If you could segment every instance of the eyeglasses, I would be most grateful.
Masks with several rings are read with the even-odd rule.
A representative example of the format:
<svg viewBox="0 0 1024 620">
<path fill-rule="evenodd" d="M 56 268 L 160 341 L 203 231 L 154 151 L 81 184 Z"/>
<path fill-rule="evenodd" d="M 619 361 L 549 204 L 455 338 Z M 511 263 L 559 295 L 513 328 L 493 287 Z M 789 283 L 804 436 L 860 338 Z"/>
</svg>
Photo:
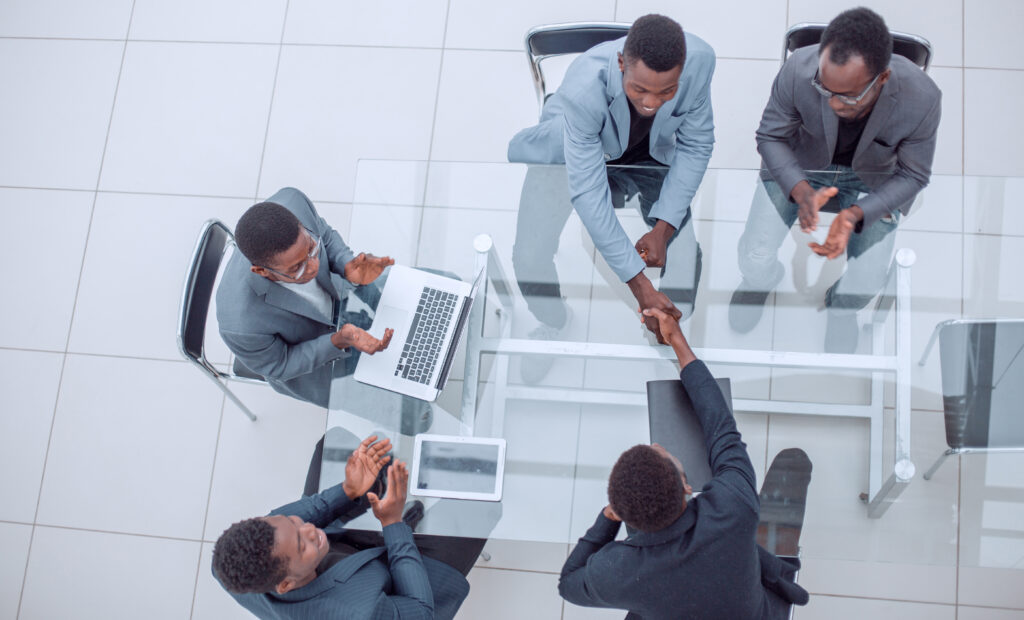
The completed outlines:
<svg viewBox="0 0 1024 620">
<path fill-rule="evenodd" d="M 294 280 L 299 280 L 304 275 L 310 260 L 318 257 L 321 246 L 321 237 L 315 234 L 307 228 L 303 227 L 313 244 L 307 255 L 306 259 L 298 266 L 294 273 L 283 273 L 267 266 L 263 267 L 278 276 Z"/>
<path fill-rule="evenodd" d="M 860 95 L 856 96 L 845 95 L 834 93 L 823 86 L 819 78 L 819 72 L 817 72 L 811 81 L 812 86 L 823 96 L 827 98 L 835 97 L 842 103 L 846 105 L 856 105 L 869 93 L 876 83 L 882 73 L 877 74 Z"/>
</svg>

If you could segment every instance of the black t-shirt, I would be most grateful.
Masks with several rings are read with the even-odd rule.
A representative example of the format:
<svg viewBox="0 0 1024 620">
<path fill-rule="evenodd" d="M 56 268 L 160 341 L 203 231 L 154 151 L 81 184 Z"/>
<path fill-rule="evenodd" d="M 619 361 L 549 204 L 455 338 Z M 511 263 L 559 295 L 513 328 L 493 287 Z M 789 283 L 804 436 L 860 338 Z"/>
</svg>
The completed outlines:
<svg viewBox="0 0 1024 620">
<path fill-rule="evenodd" d="M 836 144 L 831 164 L 841 165 L 851 167 L 853 158 L 862 134 L 870 116 L 870 112 L 859 119 L 849 120 L 838 118 L 838 132 Z"/>
<path fill-rule="evenodd" d="M 654 116 L 646 117 L 640 115 L 636 110 L 631 102 L 627 98 L 630 114 L 630 124 L 627 147 L 619 158 L 609 161 L 608 165 L 631 165 L 651 161 L 649 141 L 649 137 L 654 118 Z"/>
</svg>

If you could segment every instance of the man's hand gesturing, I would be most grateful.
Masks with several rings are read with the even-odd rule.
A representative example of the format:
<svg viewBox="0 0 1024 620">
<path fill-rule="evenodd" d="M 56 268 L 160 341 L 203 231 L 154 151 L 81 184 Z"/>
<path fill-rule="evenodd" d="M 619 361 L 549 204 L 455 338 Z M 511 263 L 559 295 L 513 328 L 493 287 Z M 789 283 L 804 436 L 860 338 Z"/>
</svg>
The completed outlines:
<svg viewBox="0 0 1024 620">
<path fill-rule="evenodd" d="M 806 233 L 816 230 L 819 218 L 819 210 L 833 197 L 839 192 L 837 187 L 823 187 L 815 191 L 807 181 L 802 181 L 794 187 L 792 194 L 793 200 L 799 205 L 798 218 L 802 232 Z"/>
<path fill-rule="evenodd" d="M 353 347 L 360 351 L 371 355 L 387 348 L 393 335 L 393 329 L 386 328 L 383 338 L 377 339 L 364 330 L 350 323 L 346 323 L 338 331 L 331 335 L 331 341 L 339 349 Z"/>
<path fill-rule="evenodd" d="M 394 259 L 387 257 L 378 257 L 371 254 L 361 253 L 346 264 L 344 268 L 345 278 L 356 285 L 365 285 L 377 279 L 386 267 L 394 264 Z"/>
<path fill-rule="evenodd" d="M 387 478 L 388 491 L 383 501 L 374 493 L 367 493 L 367 497 L 374 515 L 384 527 L 401 521 L 403 510 L 407 496 L 409 472 L 405 462 L 397 461 L 388 469 Z"/>
<path fill-rule="evenodd" d="M 380 471 L 392 458 L 386 454 L 392 449 L 390 439 L 384 439 L 378 442 L 375 434 L 363 440 L 347 461 L 345 469 L 345 479 L 342 485 L 343 490 L 350 499 L 355 500 L 363 496 L 372 486 Z"/>
</svg>

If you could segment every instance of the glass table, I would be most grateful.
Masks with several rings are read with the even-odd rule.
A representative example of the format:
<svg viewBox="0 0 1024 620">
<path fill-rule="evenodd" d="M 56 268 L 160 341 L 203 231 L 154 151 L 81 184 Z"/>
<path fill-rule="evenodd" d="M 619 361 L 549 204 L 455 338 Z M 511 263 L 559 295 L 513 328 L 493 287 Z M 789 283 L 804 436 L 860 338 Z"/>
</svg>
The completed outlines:
<svg viewBox="0 0 1024 620">
<path fill-rule="evenodd" d="M 824 240 L 834 214 L 824 212 L 815 233 L 787 227 L 777 256 L 784 273 L 767 297 L 762 317 L 743 333 L 730 324 L 730 299 L 742 280 L 740 243 L 754 207 L 771 207 L 758 170 L 709 169 L 692 206 L 691 226 L 699 251 L 680 234 L 669 250 L 668 266 L 689 265 L 674 301 L 687 314 L 682 331 L 716 376 L 731 378 L 735 414 L 760 480 L 776 452 L 793 445 L 806 449 L 815 465 L 802 544 L 806 561 L 894 576 L 910 565 L 946 584 L 959 549 L 957 516 L 961 476 L 948 464 L 927 482 L 920 475 L 944 450 L 943 395 L 939 355 L 920 360 L 935 324 L 964 317 L 1024 318 L 1024 288 L 1000 258 L 1015 251 L 990 242 L 986 231 L 1024 231 L 1024 220 L 1008 202 L 1020 180 L 935 175 L 887 245 L 881 275 L 862 292 L 870 301 L 854 313 L 856 340 L 850 352 L 825 352 L 829 313 L 823 302 L 830 286 L 851 266 L 845 258 L 828 261 L 813 254 L 806 243 Z M 485 268 L 487 286 L 475 306 L 448 383 L 434 404 L 410 403 L 392 393 L 360 384 L 339 367 L 333 382 L 321 482 L 324 488 L 342 480 L 345 459 L 359 439 L 375 432 L 392 438 L 397 458 L 410 460 L 416 432 L 505 438 L 509 444 L 501 503 L 424 499 L 428 510 L 419 532 L 567 545 L 582 535 L 606 502 L 606 479 L 617 456 L 630 445 L 649 442 L 645 389 L 646 381 L 678 376 L 670 348 L 659 346 L 638 319 L 635 299 L 604 259 L 554 179 L 566 179 L 561 167 L 472 162 L 360 161 L 349 227 L 337 226 L 353 248 L 394 257 L 400 264 L 451 271 L 467 282 Z M 649 230 L 642 216 L 643 191 L 622 181 L 616 216 L 631 243 Z M 1016 485 L 1017 506 L 1024 505 L 1024 476 L 1004 471 L 1024 462 L 1004 453 L 996 479 Z M 542 329 L 545 305 L 563 308 L 567 321 L 560 329 Z M 964 460 L 964 479 L 989 479 L 983 462 Z M 551 255 L 556 276 L 538 277 L 528 263 Z M 368 514 L 350 525 L 374 529 L 376 523 Z M 663 283 L 659 268 L 644 271 L 655 286 Z M 982 203 L 1002 208 L 972 209 Z"/>
</svg>

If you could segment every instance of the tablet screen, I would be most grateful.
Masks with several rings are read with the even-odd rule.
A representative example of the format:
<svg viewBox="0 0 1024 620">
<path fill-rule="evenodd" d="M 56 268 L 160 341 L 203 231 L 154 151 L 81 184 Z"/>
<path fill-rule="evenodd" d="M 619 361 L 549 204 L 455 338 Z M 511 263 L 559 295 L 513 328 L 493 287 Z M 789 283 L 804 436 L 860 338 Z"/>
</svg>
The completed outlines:
<svg viewBox="0 0 1024 620">
<path fill-rule="evenodd" d="M 422 442 L 417 479 L 414 484 L 417 490 L 453 491 L 467 493 L 494 493 L 500 454 L 500 446 L 491 444 L 461 443 L 431 440 Z"/>
</svg>

